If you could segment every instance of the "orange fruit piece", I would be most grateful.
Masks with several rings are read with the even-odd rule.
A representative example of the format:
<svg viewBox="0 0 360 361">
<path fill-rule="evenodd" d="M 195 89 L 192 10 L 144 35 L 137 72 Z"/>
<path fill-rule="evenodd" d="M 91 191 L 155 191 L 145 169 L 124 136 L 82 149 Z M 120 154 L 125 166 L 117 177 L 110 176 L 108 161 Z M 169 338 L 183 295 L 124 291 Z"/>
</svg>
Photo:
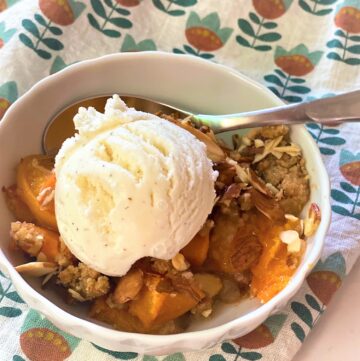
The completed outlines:
<svg viewBox="0 0 360 361">
<path fill-rule="evenodd" d="M 200 232 L 180 251 L 189 263 L 193 266 L 202 266 L 205 261 L 206 260 L 209 248 L 209 230 L 206 232 Z"/>
<path fill-rule="evenodd" d="M 23 221 L 28 222 L 34 222 L 34 217 L 28 207 L 20 198 L 18 194 L 17 187 L 16 185 L 12 185 L 8 187 L 2 187 L 2 191 L 4 195 L 6 204 L 11 213 L 13 214 L 16 220 L 23 222 Z"/>
<path fill-rule="evenodd" d="M 46 261 L 52 262 L 56 262 L 58 256 L 60 252 L 60 247 L 59 234 L 41 227 L 37 227 L 38 233 L 43 236 L 43 243 L 42 247 L 40 251 L 42 253 L 46 256 Z"/>
<path fill-rule="evenodd" d="M 57 230 L 57 225 L 55 216 L 54 199 L 51 200 L 45 204 L 44 201 L 45 196 L 49 196 L 54 189 L 55 185 L 55 176 L 52 170 L 55 161 L 51 157 L 42 155 L 30 155 L 21 160 L 17 170 L 17 183 L 20 199 L 26 204 L 37 221 L 41 225 L 54 230 Z"/>
<path fill-rule="evenodd" d="M 129 310 L 130 314 L 139 318 L 145 327 L 150 328 L 155 326 L 164 324 L 169 321 L 175 319 L 189 311 L 192 308 L 199 302 L 193 298 L 189 292 L 185 291 L 174 291 L 173 293 L 157 292 L 156 288 L 161 280 L 161 276 L 150 276 L 145 282 L 146 285 L 135 300 L 130 303 Z"/>
</svg>

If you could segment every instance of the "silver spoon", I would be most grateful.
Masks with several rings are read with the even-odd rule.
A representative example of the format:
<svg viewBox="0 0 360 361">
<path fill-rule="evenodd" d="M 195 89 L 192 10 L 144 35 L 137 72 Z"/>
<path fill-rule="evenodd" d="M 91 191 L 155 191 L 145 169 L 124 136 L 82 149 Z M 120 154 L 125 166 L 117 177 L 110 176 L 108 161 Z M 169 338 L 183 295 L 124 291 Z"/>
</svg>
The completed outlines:
<svg viewBox="0 0 360 361">
<path fill-rule="evenodd" d="M 311 122 L 315 122 L 328 125 L 336 125 L 342 122 L 356 122 L 360 121 L 360 90 L 345 93 L 332 97 L 291 105 L 286 105 L 273 108 L 242 113 L 223 115 L 195 115 L 180 109 L 148 99 L 131 96 L 120 96 L 129 107 L 133 107 L 138 110 L 153 113 L 161 112 L 167 114 L 178 113 L 180 117 L 192 116 L 192 120 L 198 125 L 205 125 L 211 127 L 215 134 L 237 129 L 258 127 L 263 126 L 284 124 L 289 125 Z M 52 118 L 48 124 L 44 132 L 42 141 L 43 149 L 46 154 L 54 153 L 58 150 L 65 139 L 73 135 L 75 131 L 73 124 L 73 118 L 80 106 L 92 106 L 103 112 L 106 101 L 111 95 L 99 96 L 82 100 L 71 105 L 64 109 Z"/>
</svg>

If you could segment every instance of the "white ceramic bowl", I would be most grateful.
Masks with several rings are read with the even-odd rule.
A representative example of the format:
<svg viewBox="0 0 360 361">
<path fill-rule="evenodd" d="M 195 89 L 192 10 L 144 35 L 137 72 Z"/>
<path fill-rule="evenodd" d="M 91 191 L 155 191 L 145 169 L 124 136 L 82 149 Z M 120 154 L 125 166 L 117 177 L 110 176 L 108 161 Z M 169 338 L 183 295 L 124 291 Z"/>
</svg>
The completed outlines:
<svg viewBox="0 0 360 361">
<path fill-rule="evenodd" d="M 43 79 L 12 105 L 0 123 L 0 186 L 14 183 L 15 167 L 21 157 L 41 151 L 41 135 L 48 120 L 61 109 L 77 100 L 95 95 L 116 93 L 142 96 L 165 102 L 193 112 L 219 114 L 245 111 L 281 105 L 281 101 L 264 87 L 226 67 L 194 57 L 157 52 L 116 54 L 75 64 L 56 74 Z M 270 315 L 283 307 L 299 288 L 319 258 L 330 219 L 329 180 L 317 147 L 303 126 L 293 126 L 292 139 L 302 147 L 311 181 L 311 202 L 316 202 L 322 210 L 322 221 L 315 236 L 310 239 L 303 261 L 287 287 L 267 303 L 262 305 L 254 299 L 245 301 L 236 305 L 227 305 L 218 310 L 212 318 L 194 325 L 185 333 L 164 336 L 137 334 L 117 331 L 88 319 L 82 306 L 69 307 L 51 290 L 41 290 L 39 280 L 25 279 L 16 272 L 13 266 L 25 262 L 21 255 L 10 253 L 7 249 L 9 238 L 9 225 L 12 217 L 0 196 L 0 265 L 10 276 L 21 297 L 33 308 L 41 312 L 58 327 L 76 336 L 117 351 L 129 351 L 159 355 L 207 348 L 223 340 L 235 338 L 250 332 Z"/>
</svg>

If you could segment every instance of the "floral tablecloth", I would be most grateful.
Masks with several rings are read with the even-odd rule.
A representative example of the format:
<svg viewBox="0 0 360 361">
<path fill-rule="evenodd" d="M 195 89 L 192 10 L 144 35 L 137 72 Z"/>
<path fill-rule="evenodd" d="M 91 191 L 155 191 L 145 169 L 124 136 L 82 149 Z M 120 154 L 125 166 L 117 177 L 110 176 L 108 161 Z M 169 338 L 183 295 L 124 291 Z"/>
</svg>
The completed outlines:
<svg viewBox="0 0 360 361">
<path fill-rule="evenodd" d="M 14 101 L 40 79 L 78 61 L 115 52 L 158 50 L 176 53 L 186 53 L 230 66 L 264 84 L 286 102 L 298 102 L 308 99 L 322 97 L 360 87 L 360 0 L 115 0 L 0 0 L 0 118 Z M 330 127 L 308 124 L 308 130 L 317 142 L 331 178 L 332 223 L 321 260 L 309 276 L 297 296 L 279 313 L 271 317 L 249 335 L 223 343 L 212 349 L 197 353 L 181 353 L 160 357 L 147 356 L 129 352 L 113 352 L 74 337 L 59 330 L 37 312 L 27 308 L 4 273 L 0 273 L 0 361 L 112 360 L 177 361 L 290 360 L 300 347 L 359 256 L 360 224 L 360 128 L 358 124 Z"/>
</svg>

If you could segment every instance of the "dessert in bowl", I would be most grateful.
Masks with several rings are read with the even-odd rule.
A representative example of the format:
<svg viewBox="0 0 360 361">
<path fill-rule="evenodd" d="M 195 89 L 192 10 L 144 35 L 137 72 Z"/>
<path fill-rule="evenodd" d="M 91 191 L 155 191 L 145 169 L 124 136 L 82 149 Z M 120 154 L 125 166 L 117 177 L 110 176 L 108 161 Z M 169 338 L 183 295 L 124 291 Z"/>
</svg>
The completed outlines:
<svg viewBox="0 0 360 361">
<path fill-rule="evenodd" d="M 296 291 L 309 268 L 319 256 L 322 241 L 313 242 L 327 227 L 327 194 L 316 194 L 312 185 L 318 180 L 306 155 L 313 145 L 302 127 L 273 127 L 254 130 L 244 135 L 235 134 L 233 149 L 216 140 L 210 129 L 195 129 L 189 121 L 163 115 L 158 116 L 142 113 L 128 107 L 115 95 L 108 103 L 104 115 L 92 109 L 81 109 L 74 120 L 80 134 L 65 142 L 56 157 L 54 174 L 52 160 L 43 156 L 28 156 L 35 153 L 35 147 L 26 147 L 12 166 L 22 159 L 17 171 L 17 183 L 4 190 L 10 207 L 22 209 L 10 228 L 14 246 L 35 258 L 36 263 L 26 264 L 15 251 L 7 251 L 22 274 L 46 274 L 46 282 L 53 276 L 41 292 L 71 313 L 79 313 L 88 320 L 104 322 L 122 331 L 117 331 L 93 325 L 90 332 L 88 321 L 69 315 L 61 323 L 51 311 L 55 306 L 37 294 L 31 294 L 46 305 L 44 312 L 55 324 L 79 336 L 83 336 L 105 347 L 155 353 L 164 353 L 206 347 L 223 338 L 238 336 L 251 330 L 276 307 L 282 304 Z M 225 80 L 229 74 L 224 68 L 193 59 L 162 54 L 118 55 L 80 64 L 40 83 L 38 89 L 53 81 L 54 88 L 72 71 L 80 78 L 86 67 L 102 72 L 111 65 L 127 67 L 130 61 L 150 65 L 156 60 L 158 65 L 164 61 L 171 66 L 182 66 L 190 72 L 203 65 L 221 73 Z M 60 287 L 66 290 L 66 295 L 79 303 L 66 305 L 57 291 Z M 100 90 L 114 91 L 106 77 L 98 83 Z M 9 273 L 20 282 L 25 282 L 11 267 Z M 307 202 L 310 215 L 300 214 Z M 135 94 L 149 97 L 149 92 L 139 90 Z M 10 126 L 11 109 L 3 127 Z M 90 319 L 83 303 L 90 303 Z M 33 301 L 25 291 L 24 299 L 33 305 Z M 21 111 L 21 99 L 13 108 Z M 27 96 L 36 95 L 36 86 Z M 31 284 L 39 286 L 39 281 L 32 279 Z M 130 93 L 123 88 L 116 93 Z M 272 98 L 264 90 L 262 96 Z M 77 98 L 87 97 L 84 91 Z M 19 292 L 24 296 L 24 288 L 20 287 Z M 84 89 L 97 93 L 84 85 Z"/>
</svg>

